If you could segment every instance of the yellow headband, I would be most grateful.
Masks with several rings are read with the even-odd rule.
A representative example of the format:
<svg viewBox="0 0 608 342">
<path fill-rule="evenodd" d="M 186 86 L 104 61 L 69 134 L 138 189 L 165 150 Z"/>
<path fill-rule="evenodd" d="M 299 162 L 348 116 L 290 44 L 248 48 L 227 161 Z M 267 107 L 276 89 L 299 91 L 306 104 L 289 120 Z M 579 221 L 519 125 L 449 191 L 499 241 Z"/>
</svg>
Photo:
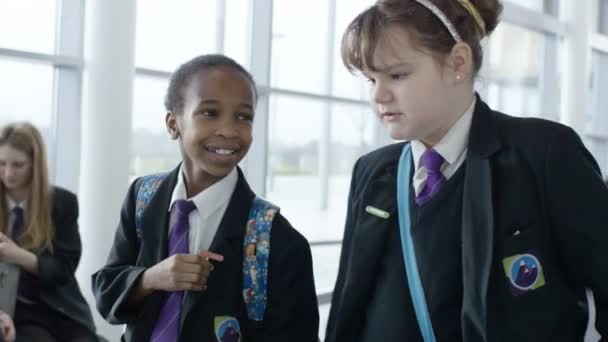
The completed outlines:
<svg viewBox="0 0 608 342">
<path fill-rule="evenodd" d="M 479 12 L 474 5 L 468 0 L 458 0 L 458 1 L 471 15 L 474 19 L 477 24 L 480 33 L 483 38 L 486 34 L 486 28 L 485 23 Z"/>
</svg>

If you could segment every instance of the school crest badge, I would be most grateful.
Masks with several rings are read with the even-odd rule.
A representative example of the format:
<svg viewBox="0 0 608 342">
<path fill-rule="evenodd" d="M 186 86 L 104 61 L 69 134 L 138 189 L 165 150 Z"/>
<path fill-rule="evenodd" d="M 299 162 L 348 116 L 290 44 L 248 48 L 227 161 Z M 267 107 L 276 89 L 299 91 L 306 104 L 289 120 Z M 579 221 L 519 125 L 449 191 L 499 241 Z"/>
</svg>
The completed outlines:
<svg viewBox="0 0 608 342">
<path fill-rule="evenodd" d="M 509 279 L 512 295 L 517 296 L 521 295 L 530 291 L 535 290 L 545 285 L 545 280 L 542 265 L 540 261 L 536 250 L 532 250 L 525 253 L 512 256 L 503 259 L 503 264 L 506 276 Z"/>
<path fill-rule="evenodd" d="M 217 340 L 217 342 L 242 342 L 240 328 L 238 320 L 233 317 L 227 316 L 216 316 L 214 322 L 214 329 Z"/>
</svg>

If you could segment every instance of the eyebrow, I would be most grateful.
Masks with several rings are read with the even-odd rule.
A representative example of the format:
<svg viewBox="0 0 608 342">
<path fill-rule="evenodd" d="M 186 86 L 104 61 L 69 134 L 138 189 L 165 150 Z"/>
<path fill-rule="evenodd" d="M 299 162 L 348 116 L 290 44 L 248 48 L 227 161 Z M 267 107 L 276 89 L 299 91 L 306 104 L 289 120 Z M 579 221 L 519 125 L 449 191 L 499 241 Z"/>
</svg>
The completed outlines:
<svg viewBox="0 0 608 342">
<path fill-rule="evenodd" d="M 393 70 L 396 69 L 404 67 L 411 67 L 411 64 L 409 63 L 403 62 L 405 63 L 399 63 L 391 65 L 389 65 L 381 67 L 376 67 L 375 69 L 379 72 L 388 72 Z"/>
<path fill-rule="evenodd" d="M 219 105 L 221 101 L 210 99 L 207 100 L 204 100 L 199 103 L 198 107 L 199 107 L 206 104 L 209 105 L 209 104 L 214 105 Z M 252 105 L 248 103 L 243 103 L 239 104 L 239 107 L 245 107 L 245 108 L 253 110 L 254 109 L 253 105 Z"/>
</svg>

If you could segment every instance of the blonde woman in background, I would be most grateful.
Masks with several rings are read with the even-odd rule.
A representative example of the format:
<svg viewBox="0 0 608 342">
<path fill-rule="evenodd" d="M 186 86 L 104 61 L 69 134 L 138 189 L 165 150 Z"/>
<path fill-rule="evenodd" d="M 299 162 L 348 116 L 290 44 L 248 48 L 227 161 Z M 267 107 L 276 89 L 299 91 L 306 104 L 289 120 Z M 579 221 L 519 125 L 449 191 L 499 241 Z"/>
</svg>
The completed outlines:
<svg viewBox="0 0 608 342">
<path fill-rule="evenodd" d="M 81 243 L 78 231 L 78 204 L 76 196 L 68 191 L 49 184 L 47 161 L 45 148 L 40 132 L 30 123 L 13 123 L 0 128 L 0 219 L 0 261 L 17 265 L 21 271 L 14 321 L 18 341 L 80 341 L 97 341 L 95 329 L 89 308 L 81 293 L 74 275 L 81 255 Z"/>
</svg>

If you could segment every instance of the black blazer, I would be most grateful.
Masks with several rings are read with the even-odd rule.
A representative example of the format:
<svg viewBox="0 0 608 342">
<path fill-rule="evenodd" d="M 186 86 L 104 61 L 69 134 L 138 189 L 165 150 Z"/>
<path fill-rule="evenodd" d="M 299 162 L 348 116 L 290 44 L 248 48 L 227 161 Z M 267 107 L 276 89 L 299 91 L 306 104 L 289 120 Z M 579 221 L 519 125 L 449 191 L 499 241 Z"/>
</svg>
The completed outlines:
<svg viewBox="0 0 608 342">
<path fill-rule="evenodd" d="M 215 268 L 208 281 L 208 289 L 204 292 L 186 292 L 184 299 L 179 341 L 216 341 L 214 330 L 214 317 L 219 316 L 231 316 L 237 318 L 245 341 L 297 341 L 308 342 L 317 341 L 319 318 L 313 274 L 311 251 L 306 239 L 296 231 L 282 215 L 277 215 L 273 222 L 269 265 L 267 310 L 262 325 L 248 320 L 242 295 L 242 278 L 243 244 L 246 223 L 254 194 L 239 169 L 238 181 L 216 235 L 209 249 L 224 256 L 224 262 L 215 263 Z M 179 167 L 171 172 L 159 188 L 142 215 L 142 245 L 137 253 L 134 216 L 137 179 L 130 187 L 123 206 L 113 246 L 105 266 L 93 275 L 93 289 L 100 314 L 111 323 L 127 325 L 122 341 L 148 341 L 161 308 L 162 293 L 159 291 L 144 299 L 143 303 L 137 307 L 130 307 L 127 302 L 131 292 L 145 269 L 155 265 L 167 257 L 167 247 L 169 214 L 168 209 L 179 171 Z"/>
<path fill-rule="evenodd" d="M 608 191 L 603 182 L 598 166 L 575 132 L 566 126 L 545 120 L 517 118 L 493 111 L 478 98 L 472 121 L 467 156 L 462 218 L 462 269 L 463 275 L 462 340 L 467 342 L 496 341 L 582 341 L 588 318 L 585 287 L 591 288 L 594 292 L 597 309 L 597 330 L 608 337 Z M 365 320 L 366 307 L 374 287 L 375 273 L 389 229 L 398 229 L 396 195 L 397 163 L 405 143 L 398 143 L 380 149 L 360 158 L 354 167 L 339 272 L 333 296 L 326 337 L 327 342 L 357 341 Z M 503 259 L 530 251 L 537 250 L 546 282 L 544 286 L 517 296 L 513 295 L 503 265 Z M 383 209 L 391 213 L 391 219 L 384 220 L 364 212 L 367 204 Z"/>
<path fill-rule="evenodd" d="M 75 272 L 80 260 L 82 248 L 77 221 L 79 214 L 78 202 L 76 196 L 70 191 L 57 187 L 53 187 L 51 200 L 52 204 L 51 216 L 55 231 L 53 244 L 54 248 L 53 254 L 46 250 L 38 253 L 39 272 L 38 276 L 40 288 L 38 287 L 40 303 L 47 306 L 51 310 L 60 312 L 89 330 L 94 336 L 95 328 L 90 309 L 80 290 L 75 276 Z"/>
</svg>

